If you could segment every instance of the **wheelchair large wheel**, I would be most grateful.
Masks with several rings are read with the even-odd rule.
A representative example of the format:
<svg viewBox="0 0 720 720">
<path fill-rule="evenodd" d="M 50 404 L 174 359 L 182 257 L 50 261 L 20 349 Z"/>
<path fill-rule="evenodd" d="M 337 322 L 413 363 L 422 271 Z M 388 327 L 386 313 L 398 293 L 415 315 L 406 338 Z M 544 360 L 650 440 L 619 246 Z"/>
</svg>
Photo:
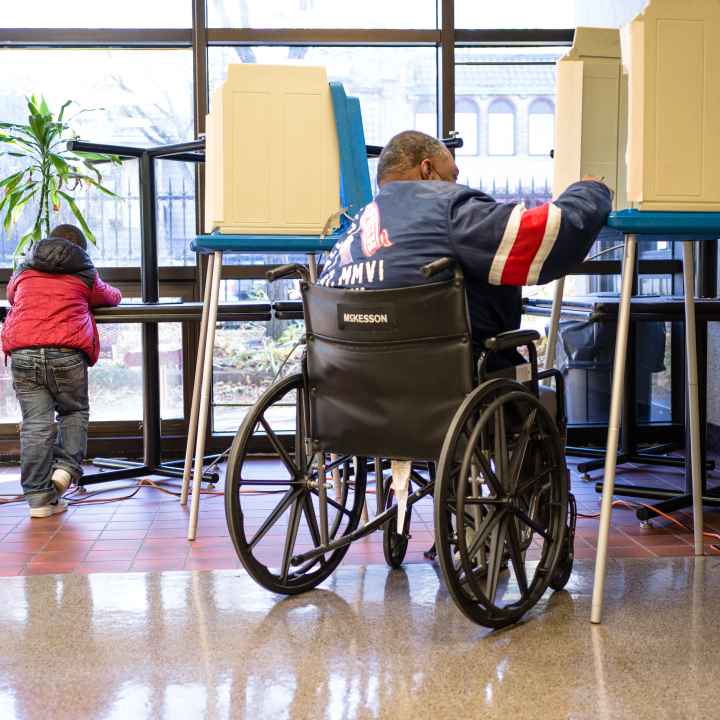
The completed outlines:
<svg viewBox="0 0 720 720">
<path fill-rule="evenodd" d="M 226 517 L 230 534 L 243 566 L 260 585 L 274 593 L 295 594 L 314 588 L 331 574 L 347 552 L 348 546 L 333 551 L 295 567 L 291 563 L 292 557 L 321 546 L 324 534 L 330 542 L 354 531 L 358 526 L 365 496 L 366 462 L 352 457 L 311 456 L 308 452 L 308 418 L 309 406 L 306 387 L 302 375 L 297 374 L 280 381 L 267 390 L 245 418 L 234 440 L 227 466 L 225 498 Z M 281 461 L 249 459 L 249 453 L 275 451 Z M 321 488 L 318 476 L 318 460 L 324 463 L 325 479 Z M 320 502 L 323 495 L 327 498 L 325 506 Z"/>
<path fill-rule="evenodd" d="M 462 612 L 472 620 L 487 627 L 498 628 L 517 622 L 541 597 L 551 581 L 564 546 L 568 498 L 568 491 L 563 455 L 556 426 L 546 409 L 524 386 L 509 380 L 499 379 L 484 383 L 469 395 L 456 413 L 444 442 L 439 463 L 435 492 L 435 527 L 438 558 L 450 593 Z"/>
</svg>

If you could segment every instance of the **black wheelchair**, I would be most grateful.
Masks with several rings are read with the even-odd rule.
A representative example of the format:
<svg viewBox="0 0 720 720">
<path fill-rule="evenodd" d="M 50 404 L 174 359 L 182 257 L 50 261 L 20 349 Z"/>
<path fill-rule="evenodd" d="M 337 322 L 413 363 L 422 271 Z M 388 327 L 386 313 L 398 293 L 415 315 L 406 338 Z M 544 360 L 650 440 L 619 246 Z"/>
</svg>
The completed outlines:
<svg viewBox="0 0 720 720">
<path fill-rule="evenodd" d="M 233 442 L 227 468 L 225 502 L 228 527 L 242 564 L 256 582 L 274 593 L 295 594 L 312 589 L 330 576 L 353 542 L 383 528 L 385 557 L 391 566 L 398 567 L 405 556 L 413 505 L 429 495 L 433 495 L 435 550 L 447 587 L 458 607 L 470 619 L 486 627 L 499 628 L 518 621 L 549 588 L 563 589 L 572 571 L 576 511 L 564 454 L 565 415 L 562 376 L 555 370 L 538 371 L 534 331 L 511 331 L 486 341 L 480 359 L 474 359 L 462 272 L 446 257 L 421 268 L 427 278 L 442 273 L 449 279 L 407 288 L 358 292 L 311 284 L 306 267 L 288 264 L 268 272 L 268 281 L 300 276 L 306 331 L 301 372 L 276 382 L 263 394 L 246 417 Z M 398 529 L 389 459 L 413 461 L 404 524 Z M 529 360 L 523 370 L 487 372 L 488 361 L 494 353 L 525 347 Z M 360 523 L 369 481 L 374 475 L 376 514 L 367 523 Z M 554 409 L 548 411 L 540 383 L 551 377 L 555 384 Z M 262 452 L 279 457 L 283 472 L 279 473 L 277 460 L 262 460 Z"/>
</svg>

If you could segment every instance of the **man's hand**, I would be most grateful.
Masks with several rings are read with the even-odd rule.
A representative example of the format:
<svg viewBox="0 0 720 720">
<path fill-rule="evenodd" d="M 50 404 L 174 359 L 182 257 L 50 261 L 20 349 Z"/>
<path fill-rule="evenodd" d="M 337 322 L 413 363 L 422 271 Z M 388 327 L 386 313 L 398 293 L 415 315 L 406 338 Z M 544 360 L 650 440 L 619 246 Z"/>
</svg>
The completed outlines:
<svg viewBox="0 0 720 720">
<path fill-rule="evenodd" d="M 604 176 L 600 177 L 589 175 L 581 177 L 582 181 L 593 181 L 598 182 L 606 186 L 610 190 L 611 196 L 614 196 L 614 191 L 610 187 L 606 181 Z"/>
</svg>

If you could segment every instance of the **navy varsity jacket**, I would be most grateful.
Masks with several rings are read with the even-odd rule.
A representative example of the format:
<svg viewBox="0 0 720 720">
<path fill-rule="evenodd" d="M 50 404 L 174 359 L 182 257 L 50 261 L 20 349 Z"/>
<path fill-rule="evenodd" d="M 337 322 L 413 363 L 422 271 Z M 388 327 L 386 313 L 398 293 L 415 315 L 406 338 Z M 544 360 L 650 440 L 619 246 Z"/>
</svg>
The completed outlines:
<svg viewBox="0 0 720 720">
<path fill-rule="evenodd" d="M 485 194 L 462 185 L 437 181 L 398 181 L 385 184 L 373 201 L 359 213 L 345 235 L 329 253 L 318 282 L 324 286 L 369 289 L 395 288 L 438 281 L 443 276 L 436 276 L 429 280 L 422 275 L 420 267 L 440 257 L 453 257 L 459 262 L 465 277 L 474 347 L 479 351 L 482 340 L 502 332 L 519 328 L 521 319 L 521 286 L 545 283 L 564 276 L 584 259 L 602 227 L 611 208 L 611 193 L 604 184 L 592 181 L 576 182 L 550 203 L 528 210 L 520 203 L 498 203 Z"/>
</svg>

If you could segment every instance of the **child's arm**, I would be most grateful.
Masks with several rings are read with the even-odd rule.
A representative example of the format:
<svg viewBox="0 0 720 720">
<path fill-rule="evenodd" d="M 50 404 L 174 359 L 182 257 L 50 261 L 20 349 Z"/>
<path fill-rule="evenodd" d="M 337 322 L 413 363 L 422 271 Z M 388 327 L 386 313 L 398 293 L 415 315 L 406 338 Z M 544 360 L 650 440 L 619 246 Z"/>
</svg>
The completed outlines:
<svg viewBox="0 0 720 720">
<path fill-rule="evenodd" d="M 12 305 L 14 304 L 14 297 L 16 288 L 17 280 L 17 274 L 13 274 L 8 284 L 6 292 L 6 296 L 9 304 Z"/>
<path fill-rule="evenodd" d="M 96 273 L 89 300 L 90 307 L 92 308 L 104 306 L 109 307 L 116 306 L 120 303 L 122 296 L 120 290 L 104 282 L 97 273 Z"/>
</svg>

